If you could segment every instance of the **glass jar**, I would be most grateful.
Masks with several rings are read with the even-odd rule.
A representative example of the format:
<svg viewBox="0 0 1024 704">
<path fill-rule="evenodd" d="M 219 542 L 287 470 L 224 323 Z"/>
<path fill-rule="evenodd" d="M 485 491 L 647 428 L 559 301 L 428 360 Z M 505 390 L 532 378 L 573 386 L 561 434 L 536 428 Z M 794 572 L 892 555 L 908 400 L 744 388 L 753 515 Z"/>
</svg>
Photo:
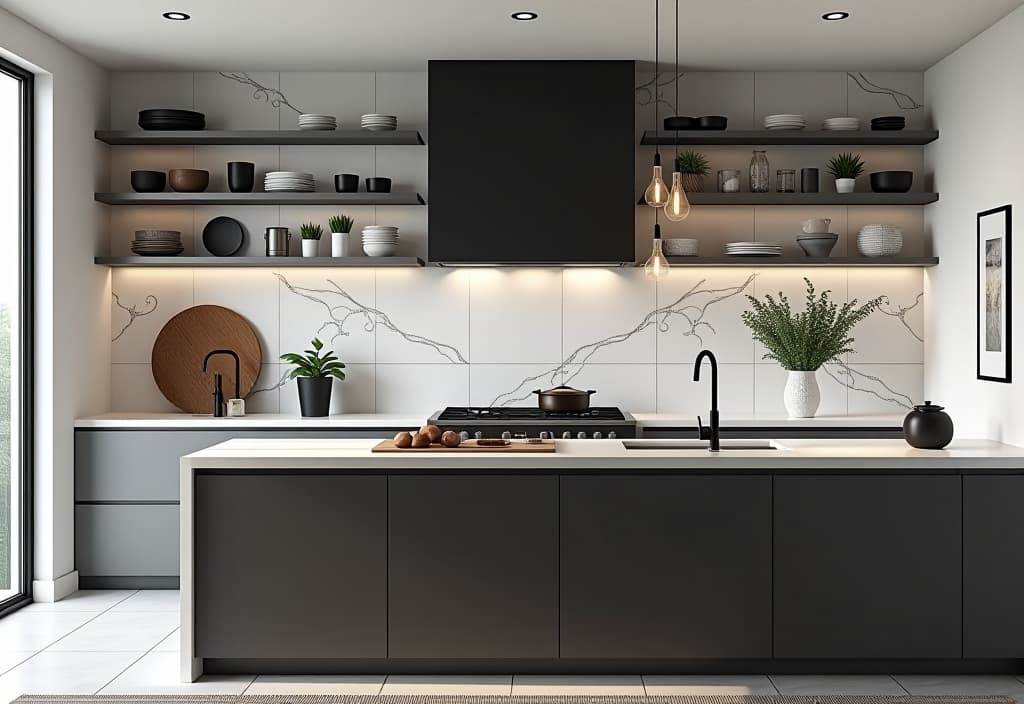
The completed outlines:
<svg viewBox="0 0 1024 704">
<path fill-rule="evenodd" d="M 764 150 L 754 150 L 750 165 L 750 191 L 753 193 L 766 193 L 770 192 L 770 166 Z"/>
<path fill-rule="evenodd" d="M 796 193 L 796 173 L 795 169 L 781 169 L 777 171 L 776 181 L 777 187 L 777 192 L 782 193 Z"/>
<path fill-rule="evenodd" d="M 724 193 L 736 193 L 740 191 L 740 170 L 736 169 L 718 170 L 718 191 Z"/>
</svg>

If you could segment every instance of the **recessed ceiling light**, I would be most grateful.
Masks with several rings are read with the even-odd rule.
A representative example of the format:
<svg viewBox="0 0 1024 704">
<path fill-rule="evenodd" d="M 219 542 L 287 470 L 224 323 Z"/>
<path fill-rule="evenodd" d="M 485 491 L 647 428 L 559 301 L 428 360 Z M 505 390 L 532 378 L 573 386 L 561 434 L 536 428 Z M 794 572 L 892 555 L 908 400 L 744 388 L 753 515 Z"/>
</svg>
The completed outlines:
<svg viewBox="0 0 1024 704">
<path fill-rule="evenodd" d="M 518 11 L 511 14 L 511 17 L 516 20 L 525 21 L 533 20 L 538 18 L 538 13 L 530 11 Z"/>
<path fill-rule="evenodd" d="M 822 15 L 822 19 L 828 21 L 834 21 L 841 20 L 845 19 L 849 17 L 849 12 L 841 11 L 833 11 Z"/>
<path fill-rule="evenodd" d="M 162 13 L 162 17 L 169 20 L 182 21 L 191 19 L 191 16 L 187 13 L 175 11 L 171 11 Z"/>
</svg>

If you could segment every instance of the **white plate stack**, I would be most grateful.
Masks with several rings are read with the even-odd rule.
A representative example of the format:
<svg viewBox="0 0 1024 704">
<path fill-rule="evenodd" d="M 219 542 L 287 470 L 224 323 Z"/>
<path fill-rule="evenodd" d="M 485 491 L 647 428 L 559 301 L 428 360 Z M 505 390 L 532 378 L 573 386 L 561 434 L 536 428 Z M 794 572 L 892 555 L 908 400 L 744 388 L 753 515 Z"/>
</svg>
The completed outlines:
<svg viewBox="0 0 1024 704">
<path fill-rule="evenodd" d="M 896 256 L 901 252 L 903 241 L 901 229 L 892 225 L 882 224 L 867 224 L 858 232 L 857 243 L 858 249 L 863 256 L 870 257 L 879 257 Z"/>
<path fill-rule="evenodd" d="M 859 119 L 855 117 L 832 117 L 824 120 L 822 124 L 822 130 L 829 131 L 856 131 L 860 129 Z"/>
<path fill-rule="evenodd" d="M 780 256 L 782 253 L 782 245 L 774 242 L 740 241 L 727 243 L 725 247 L 725 254 L 732 256 Z"/>
<path fill-rule="evenodd" d="M 663 240 L 663 253 L 667 256 L 698 256 L 698 240 L 689 238 L 671 238 Z"/>
<path fill-rule="evenodd" d="M 774 115 L 769 115 L 764 118 L 764 127 L 769 130 L 803 130 L 806 126 L 806 120 L 803 115 L 795 114 L 778 114 Z"/>
<path fill-rule="evenodd" d="M 372 131 L 393 131 L 397 129 L 397 117 L 392 115 L 372 114 L 368 114 L 361 117 L 361 124 L 362 128 Z"/>
<path fill-rule="evenodd" d="M 142 256 L 172 256 L 180 254 L 184 249 L 179 231 L 155 230 L 140 230 L 135 232 L 135 238 L 130 245 L 133 253 Z"/>
<path fill-rule="evenodd" d="M 267 192 L 313 192 L 315 188 L 315 179 L 312 173 L 286 171 L 275 171 L 266 173 L 263 189 Z"/>
<path fill-rule="evenodd" d="M 362 228 L 362 242 L 364 254 L 370 257 L 381 257 L 394 256 L 397 250 L 399 235 L 397 226 L 377 225 L 367 225 Z"/>
<path fill-rule="evenodd" d="M 300 114 L 298 118 L 299 130 L 336 130 L 337 126 L 337 118 L 331 115 L 315 114 Z"/>
</svg>

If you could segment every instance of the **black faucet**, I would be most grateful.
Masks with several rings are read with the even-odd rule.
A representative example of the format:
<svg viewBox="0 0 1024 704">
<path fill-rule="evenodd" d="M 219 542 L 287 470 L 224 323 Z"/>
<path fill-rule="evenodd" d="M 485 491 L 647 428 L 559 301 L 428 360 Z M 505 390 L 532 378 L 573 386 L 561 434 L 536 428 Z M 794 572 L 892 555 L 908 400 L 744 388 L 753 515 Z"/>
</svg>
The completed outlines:
<svg viewBox="0 0 1024 704">
<path fill-rule="evenodd" d="M 209 359 L 214 356 L 220 354 L 225 354 L 231 356 L 234 361 L 235 370 L 234 381 L 234 396 L 231 398 L 240 398 L 240 362 L 238 354 L 234 351 L 229 349 L 219 349 L 208 352 L 203 361 L 203 372 L 207 371 Z M 213 393 L 214 401 L 214 417 L 224 417 L 224 404 L 221 375 L 215 373 L 214 378 L 214 389 Z"/>
<path fill-rule="evenodd" d="M 718 402 L 718 369 L 716 356 L 709 350 L 704 349 L 700 352 L 695 360 L 693 378 L 696 383 L 700 380 L 701 365 L 705 357 L 709 359 L 711 366 L 712 382 L 711 399 L 711 408 L 709 417 L 710 423 L 709 427 L 703 427 L 700 416 L 697 417 L 699 438 L 703 440 L 709 440 L 709 451 L 716 452 L 720 450 L 720 432 Z"/>
</svg>

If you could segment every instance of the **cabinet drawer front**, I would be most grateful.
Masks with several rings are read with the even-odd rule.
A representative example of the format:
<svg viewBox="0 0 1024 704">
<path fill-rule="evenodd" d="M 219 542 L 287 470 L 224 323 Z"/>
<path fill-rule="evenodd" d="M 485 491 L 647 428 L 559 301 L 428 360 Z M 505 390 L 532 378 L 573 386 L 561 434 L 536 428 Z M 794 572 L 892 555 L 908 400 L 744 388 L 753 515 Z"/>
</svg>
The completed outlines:
<svg viewBox="0 0 1024 704">
<path fill-rule="evenodd" d="M 179 517 L 177 505 L 80 505 L 75 507 L 75 528 L 76 566 L 81 576 L 179 576 Z"/>
</svg>

